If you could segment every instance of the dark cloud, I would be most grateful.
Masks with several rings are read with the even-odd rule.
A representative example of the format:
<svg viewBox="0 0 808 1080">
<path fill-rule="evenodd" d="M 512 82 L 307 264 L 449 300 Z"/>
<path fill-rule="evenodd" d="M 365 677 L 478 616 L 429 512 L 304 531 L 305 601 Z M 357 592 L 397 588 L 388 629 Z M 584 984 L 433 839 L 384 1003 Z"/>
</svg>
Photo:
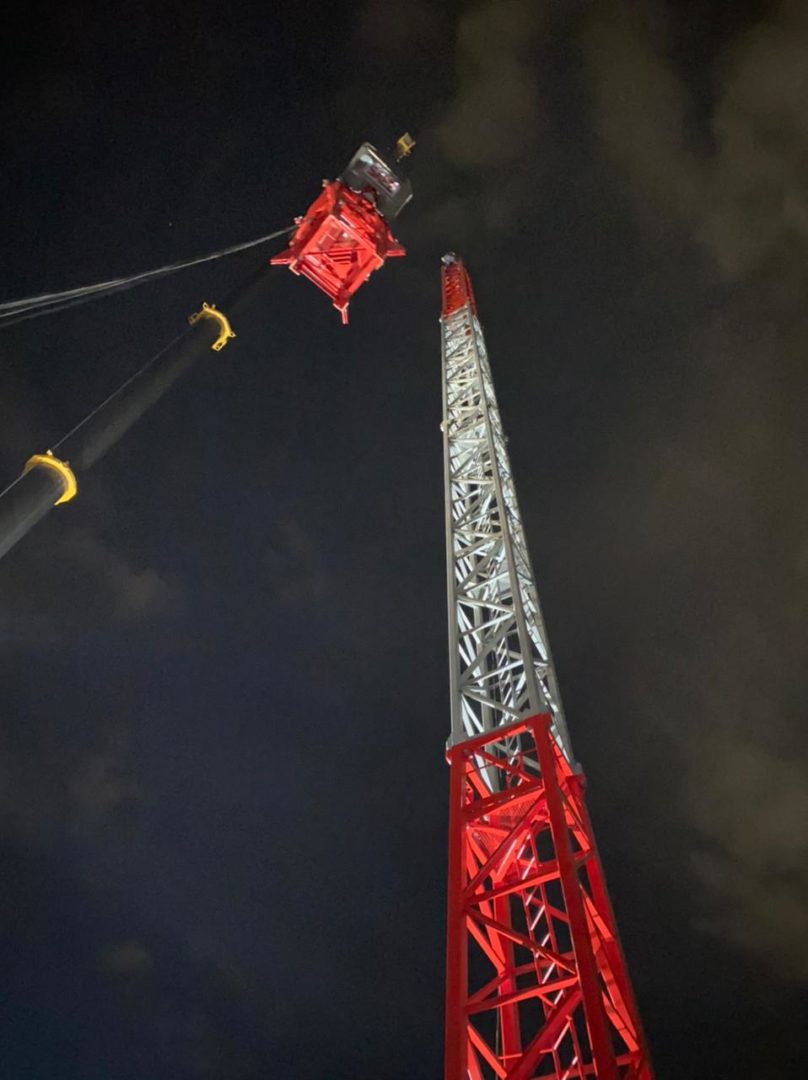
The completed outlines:
<svg viewBox="0 0 808 1080">
<path fill-rule="evenodd" d="M 453 59 L 457 90 L 438 126 L 439 143 L 448 162 L 468 171 L 494 165 L 506 165 L 522 154 L 526 145 L 535 139 L 539 122 L 539 95 L 536 67 L 531 49 L 543 24 L 544 5 L 528 0 L 490 0 L 469 7 L 460 17 L 456 27 Z"/>
<path fill-rule="evenodd" d="M 649 201 L 653 209 L 652 221 L 658 223 L 660 209 L 688 217 L 698 200 L 700 178 L 696 164 L 685 150 L 686 90 L 669 63 L 655 49 L 648 30 L 638 10 L 626 4 L 601 4 L 584 30 L 582 42 L 595 100 L 595 132 L 620 168 L 624 170 L 637 198 L 638 210 L 644 216 Z"/>
<path fill-rule="evenodd" d="M 132 940 L 115 945 L 111 945 L 103 949 L 99 957 L 99 965 L 103 971 L 116 975 L 131 976 L 142 976 L 148 973 L 153 968 L 153 959 L 151 953 L 139 942 Z"/>
<path fill-rule="evenodd" d="M 647 730 L 658 733 L 681 766 L 678 799 L 694 835 L 693 867 L 699 887 L 696 896 L 711 929 L 756 954 L 779 973 L 804 969 L 806 929 L 796 914 L 808 909 L 808 877 L 803 844 L 806 758 L 804 674 L 808 657 L 803 629 L 808 619 L 805 554 L 808 543 L 808 517 L 803 496 L 808 476 L 799 448 L 799 423 L 791 393 L 806 394 L 799 359 L 801 334 L 785 341 L 748 317 L 739 295 L 695 330 L 682 355 L 669 357 L 680 386 L 634 401 L 640 413 L 624 428 L 625 445 L 642 446 L 642 463 L 612 462 L 599 477 L 605 502 L 619 494 L 620 521 L 612 565 L 625 565 L 622 591 L 640 626 L 646 627 L 654 643 L 635 641 L 635 698 Z"/>
<path fill-rule="evenodd" d="M 699 225 L 699 238 L 728 278 L 747 275 L 765 264 L 776 262 L 779 273 L 808 242 L 808 169 L 806 162 L 808 131 L 805 103 L 808 98 L 808 74 L 804 60 L 808 42 L 808 21 L 805 10 L 788 3 L 780 5 L 777 16 L 745 33 L 726 57 L 712 124 L 715 152 L 706 161 L 707 211 Z"/>
<path fill-rule="evenodd" d="M 463 4 L 445 36 L 446 62 L 451 73 L 451 90 L 420 135 L 420 154 L 430 161 L 430 171 L 418 186 L 422 204 L 422 227 L 449 247 L 490 240 L 491 236 L 507 236 L 513 231 L 542 169 L 535 156 L 543 125 L 542 94 L 539 77 L 538 48 L 548 24 L 550 5 L 522 0 L 487 0 Z"/>
<path fill-rule="evenodd" d="M 263 565 L 262 583 L 268 594 L 279 604 L 286 606 L 309 605 L 323 600 L 328 589 L 329 583 L 319 548 L 313 537 L 296 517 L 288 512 L 278 518 L 267 531 Z"/>
<path fill-rule="evenodd" d="M 23 836 L 31 839 L 56 832 L 90 836 L 105 830 L 121 812 L 132 806 L 138 798 L 138 789 L 134 779 L 127 732 L 123 726 L 104 723 L 89 712 L 85 713 L 85 731 L 76 734 L 65 729 L 58 712 L 43 711 L 31 717 L 11 713 L 7 715 L 0 733 L 0 827 L 4 833 Z"/>
<path fill-rule="evenodd" d="M 413 0 L 406 4 L 392 4 L 385 0 L 370 0 L 358 19 L 356 33 L 363 46 L 369 46 L 388 52 L 396 52 L 404 49 L 423 48 L 436 40 L 440 32 L 442 19 L 440 10 L 428 0 Z"/>
<path fill-rule="evenodd" d="M 611 554 L 618 564 L 630 552 L 646 566 L 633 565 L 627 587 L 642 625 L 660 628 L 653 670 L 648 671 L 648 648 L 637 645 L 644 672 L 635 671 L 637 697 L 649 728 L 659 733 L 681 765 L 679 799 L 695 840 L 691 863 L 703 925 L 729 942 L 753 953 L 779 975 L 804 976 L 807 969 L 808 854 L 804 840 L 807 807 L 804 674 L 808 661 L 806 580 L 808 459 L 804 452 L 802 405 L 808 393 L 804 356 L 808 350 L 806 193 L 808 21 L 799 6 L 786 4 L 729 42 L 715 62 L 715 95 L 707 117 L 698 119 L 664 34 L 626 5 L 604 5 L 585 31 L 585 53 L 595 101 L 597 135 L 629 185 L 643 229 L 671 252 L 678 240 L 690 241 L 705 288 L 678 352 L 667 357 L 670 380 L 639 395 L 625 433 L 625 445 L 642 446 L 642 463 L 612 462 L 601 474 L 602 492 L 623 490 L 621 546 Z M 685 271 L 681 256 L 671 254 L 670 281 Z M 636 593 L 638 577 L 655 586 L 651 596 Z M 656 685 L 656 703 L 648 702 L 647 686 Z"/>
<path fill-rule="evenodd" d="M 152 568 L 136 566 L 106 541 L 86 528 L 68 526 L 62 529 L 55 552 L 48 544 L 36 547 L 29 546 L 14 553 L 10 571 L 5 574 L 3 605 L 0 611 L 0 640 L 8 649 L 36 643 L 40 645 L 74 641 L 89 630 L 107 626 L 134 624 L 170 613 L 179 602 L 178 589 Z M 65 593 L 69 594 L 71 602 L 65 603 Z"/>
<path fill-rule="evenodd" d="M 803 6 L 781 2 L 771 18 L 748 29 L 729 45 L 717 66 L 715 97 L 702 140 L 692 128 L 693 103 L 683 82 L 636 10 L 622 4 L 604 6 L 586 31 L 585 42 L 596 100 L 598 134 L 630 181 L 640 203 L 674 210 L 726 279 L 743 277 L 768 264 L 776 264 L 779 275 L 808 241 L 808 177 L 806 170 L 808 73 L 804 61 L 808 40 L 808 17 Z"/>
<path fill-rule="evenodd" d="M 757 955 L 782 974 L 798 980 L 808 979 L 808 781 L 802 762 L 786 759 L 769 749 L 762 740 L 720 729 L 706 731 L 697 746 L 693 744 L 686 781 L 685 802 L 690 819 L 708 842 L 693 854 L 693 869 L 708 898 L 705 919 L 707 928 Z"/>
<path fill-rule="evenodd" d="M 71 810 L 79 820 L 94 824 L 104 822 L 119 808 L 126 805 L 137 797 L 137 788 L 130 771 L 125 740 L 109 738 L 106 746 L 90 753 L 82 760 L 77 763 L 67 782 L 67 789 Z"/>
</svg>

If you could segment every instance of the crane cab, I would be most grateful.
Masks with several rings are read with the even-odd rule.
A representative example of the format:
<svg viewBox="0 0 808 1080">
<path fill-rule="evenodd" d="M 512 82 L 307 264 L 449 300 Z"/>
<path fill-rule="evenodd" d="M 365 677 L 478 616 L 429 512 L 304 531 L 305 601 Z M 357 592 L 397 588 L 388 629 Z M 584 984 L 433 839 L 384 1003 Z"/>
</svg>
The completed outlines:
<svg viewBox="0 0 808 1080">
<path fill-rule="evenodd" d="M 334 306 L 340 313 L 343 324 L 347 324 L 350 299 L 374 271 L 383 266 L 387 258 L 406 255 L 405 248 L 394 239 L 390 226 L 412 197 L 412 188 L 399 163 L 412 149 L 414 141 L 408 134 L 398 140 L 395 154 L 383 155 L 367 141 L 360 146 L 339 179 L 323 182 L 323 190 L 302 218 L 297 219 L 297 227 L 286 250 L 270 259 L 272 265 L 288 265 L 293 273 L 305 276 L 330 297 Z"/>
</svg>

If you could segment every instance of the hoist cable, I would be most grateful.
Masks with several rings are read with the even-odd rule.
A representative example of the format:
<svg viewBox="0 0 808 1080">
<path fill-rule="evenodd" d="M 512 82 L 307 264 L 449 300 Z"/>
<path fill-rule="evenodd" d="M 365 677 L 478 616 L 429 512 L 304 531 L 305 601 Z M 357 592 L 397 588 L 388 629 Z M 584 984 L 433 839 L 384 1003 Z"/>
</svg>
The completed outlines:
<svg viewBox="0 0 808 1080">
<path fill-rule="evenodd" d="M 189 325 L 147 360 L 139 369 L 129 376 L 114 390 L 53 444 L 50 449 L 55 451 L 82 429 L 100 412 L 126 391 L 128 387 L 139 379 L 150 369 L 185 336 L 193 331 Z M 228 309 L 232 301 L 240 295 L 249 291 L 259 279 L 265 276 L 265 268 L 260 267 L 250 272 L 249 276 L 233 286 L 229 292 L 222 298 L 222 303 L 218 306 L 223 310 Z M 273 234 L 272 238 L 276 238 L 290 229 Z M 262 241 L 256 241 L 247 246 L 254 246 Z"/>
<path fill-rule="evenodd" d="M 136 380 L 143 375 L 170 349 L 183 337 L 190 332 L 190 328 L 185 328 L 173 339 L 145 362 L 138 370 L 128 377 L 111 393 L 69 431 L 52 445 L 51 449 L 55 450 L 80 430 L 103 409 L 126 390 Z"/>
<path fill-rule="evenodd" d="M 99 297 L 110 295 L 171 274 L 180 270 L 208 262 L 255 247 L 292 232 L 298 225 L 292 225 L 285 228 L 253 240 L 224 248 L 204 256 L 181 261 L 148 271 L 87 286 L 4 303 L 0 303 L 0 326 L 9 326 L 28 319 L 56 312 Z"/>
</svg>

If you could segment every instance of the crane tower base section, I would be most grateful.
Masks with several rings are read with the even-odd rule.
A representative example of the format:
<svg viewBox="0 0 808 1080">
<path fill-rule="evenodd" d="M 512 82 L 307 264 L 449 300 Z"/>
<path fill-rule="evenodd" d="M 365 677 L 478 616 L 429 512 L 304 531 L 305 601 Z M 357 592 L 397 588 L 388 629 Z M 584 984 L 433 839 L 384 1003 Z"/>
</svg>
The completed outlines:
<svg viewBox="0 0 808 1080">
<path fill-rule="evenodd" d="M 455 744 L 450 749 L 449 871 L 445 1080 L 568 1080 L 595 1077 L 599 1080 L 651 1080 L 652 1073 L 583 796 L 583 777 L 566 758 L 552 734 L 550 713 L 531 716 Z"/>
</svg>

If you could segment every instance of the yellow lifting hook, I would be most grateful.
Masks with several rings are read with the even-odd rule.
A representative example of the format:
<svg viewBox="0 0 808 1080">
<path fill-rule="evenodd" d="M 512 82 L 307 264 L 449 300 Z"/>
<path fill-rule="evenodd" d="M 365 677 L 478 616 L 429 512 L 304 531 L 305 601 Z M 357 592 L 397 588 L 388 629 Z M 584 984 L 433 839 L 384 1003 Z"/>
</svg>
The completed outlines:
<svg viewBox="0 0 808 1080">
<path fill-rule="evenodd" d="M 227 344 L 228 340 L 237 337 L 226 316 L 221 312 L 217 310 L 215 304 L 210 305 L 204 301 L 200 311 L 189 316 L 188 321 L 190 325 L 194 325 L 200 318 L 212 318 L 216 320 L 220 327 L 220 333 L 218 337 L 211 347 L 213 351 L 219 351 Z"/>
<path fill-rule="evenodd" d="M 47 450 L 45 454 L 36 454 L 30 457 L 24 466 L 23 475 L 39 465 L 58 473 L 63 485 L 63 491 L 59 498 L 55 501 L 54 505 L 63 504 L 73 499 L 77 493 L 77 483 L 75 475 L 67 462 L 62 461 L 54 456 L 51 450 Z"/>
</svg>

